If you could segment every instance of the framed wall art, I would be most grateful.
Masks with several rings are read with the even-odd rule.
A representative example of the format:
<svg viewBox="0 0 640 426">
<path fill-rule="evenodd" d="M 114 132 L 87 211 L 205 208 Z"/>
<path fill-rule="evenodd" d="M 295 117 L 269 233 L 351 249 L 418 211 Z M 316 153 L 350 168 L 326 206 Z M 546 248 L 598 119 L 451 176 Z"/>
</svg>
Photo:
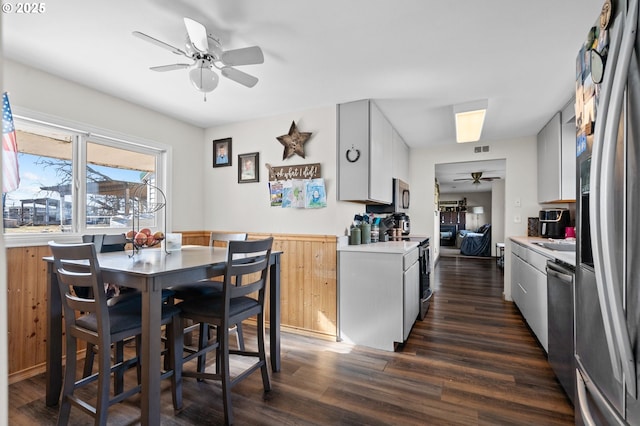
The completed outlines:
<svg viewBox="0 0 640 426">
<path fill-rule="evenodd" d="M 224 139 L 213 140 L 213 168 L 218 167 L 231 166 L 232 164 L 231 160 L 232 156 L 232 138 L 226 138 Z"/>
<path fill-rule="evenodd" d="M 258 151 L 253 153 L 241 154 L 238 155 L 238 183 L 242 183 L 259 182 L 259 155 Z"/>
</svg>

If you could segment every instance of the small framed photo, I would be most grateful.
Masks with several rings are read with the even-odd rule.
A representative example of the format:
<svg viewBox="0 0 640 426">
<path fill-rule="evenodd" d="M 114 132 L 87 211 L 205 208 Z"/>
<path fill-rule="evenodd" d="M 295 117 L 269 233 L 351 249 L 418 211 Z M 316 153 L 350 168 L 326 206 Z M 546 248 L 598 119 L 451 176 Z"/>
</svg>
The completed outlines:
<svg viewBox="0 0 640 426">
<path fill-rule="evenodd" d="M 259 182 L 259 155 L 258 151 L 253 153 L 243 154 L 238 155 L 238 183 L 242 183 Z"/>
<path fill-rule="evenodd" d="M 224 139 L 213 140 L 213 168 L 218 167 L 231 166 L 232 164 L 231 160 L 232 156 L 232 138 L 226 138 Z"/>
</svg>

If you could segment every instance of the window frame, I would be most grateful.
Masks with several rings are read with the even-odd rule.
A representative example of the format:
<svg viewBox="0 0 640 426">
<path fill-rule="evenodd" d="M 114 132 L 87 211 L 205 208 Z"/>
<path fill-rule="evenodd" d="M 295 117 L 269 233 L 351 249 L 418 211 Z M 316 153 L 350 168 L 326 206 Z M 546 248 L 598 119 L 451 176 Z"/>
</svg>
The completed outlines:
<svg viewBox="0 0 640 426">
<path fill-rule="evenodd" d="M 133 151 L 156 156 L 156 180 L 154 184 L 163 191 L 166 197 L 166 205 L 163 210 L 156 212 L 156 222 L 158 230 L 167 230 L 171 221 L 171 194 L 170 181 L 172 147 L 159 142 L 124 134 L 83 123 L 79 123 L 25 109 L 12 105 L 13 116 L 16 123 L 28 122 L 66 131 L 73 134 L 72 147 L 72 169 L 73 177 L 72 198 L 73 202 L 72 215 L 72 228 L 70 232 L 48 233 L 6 233 L 3 227 L 3 234 L 6 247 L 18 247 L 44 245 L 53 239 L 57 242 L 78 242 L 83 234 L 94 233 L 118 234 L 129 230 L 124 228 L 98 227 L 87 227 L 86 221 L 87 213 L 87 189 L 86 180 L 87 158 L 87 142 L 100 144 L 111 147 Z"/>
</svg>

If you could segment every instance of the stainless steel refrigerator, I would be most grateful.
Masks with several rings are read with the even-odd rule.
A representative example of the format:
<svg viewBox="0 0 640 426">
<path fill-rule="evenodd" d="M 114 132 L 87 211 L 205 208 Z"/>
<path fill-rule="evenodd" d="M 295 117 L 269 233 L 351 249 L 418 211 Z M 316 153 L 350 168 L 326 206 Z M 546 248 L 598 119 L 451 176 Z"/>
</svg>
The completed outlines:
<svg viewBox="0 0 640 426">
<path fill-rule="evenodd" d="M 640 425 L 640 404 L 638 400 L 638 382 L 640 351 L 640 70 L 640 37 L 638 33 L 638 0 L 606 1 L 601 15 L 587 34 L 586 41 L 578 56 L 576 69 L 577 185 L 578 195 L 576 208 L 577 242 L 577 261 L 575 297 L 576 424 L 611 425 L 623 424 Z"/>
</svg>

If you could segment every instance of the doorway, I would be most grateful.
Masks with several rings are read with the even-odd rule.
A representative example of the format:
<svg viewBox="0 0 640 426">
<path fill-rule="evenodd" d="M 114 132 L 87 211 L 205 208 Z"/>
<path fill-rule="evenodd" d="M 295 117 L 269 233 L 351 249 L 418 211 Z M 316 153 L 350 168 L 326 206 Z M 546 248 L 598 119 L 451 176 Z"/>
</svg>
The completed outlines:
<svg viewBox="0 0 640 426">
<path fill-rule="evenodd" d="M 439 191 L 438 213 L 434 229 L 439 230 L 440 256 L 471 256 L 488 257 L 497 255 L 495 244 L 504 240 L 504 197 L 506 174 L 506 159 L 435 164 L 435 176 Z M 463 247 L 463 242 L 467 233 L 480 233 L 484 236 L 472 235 L 474 241 L 467 241 Z M 483 234 L 489 229 L 489 235 Z"/>
</svg>

